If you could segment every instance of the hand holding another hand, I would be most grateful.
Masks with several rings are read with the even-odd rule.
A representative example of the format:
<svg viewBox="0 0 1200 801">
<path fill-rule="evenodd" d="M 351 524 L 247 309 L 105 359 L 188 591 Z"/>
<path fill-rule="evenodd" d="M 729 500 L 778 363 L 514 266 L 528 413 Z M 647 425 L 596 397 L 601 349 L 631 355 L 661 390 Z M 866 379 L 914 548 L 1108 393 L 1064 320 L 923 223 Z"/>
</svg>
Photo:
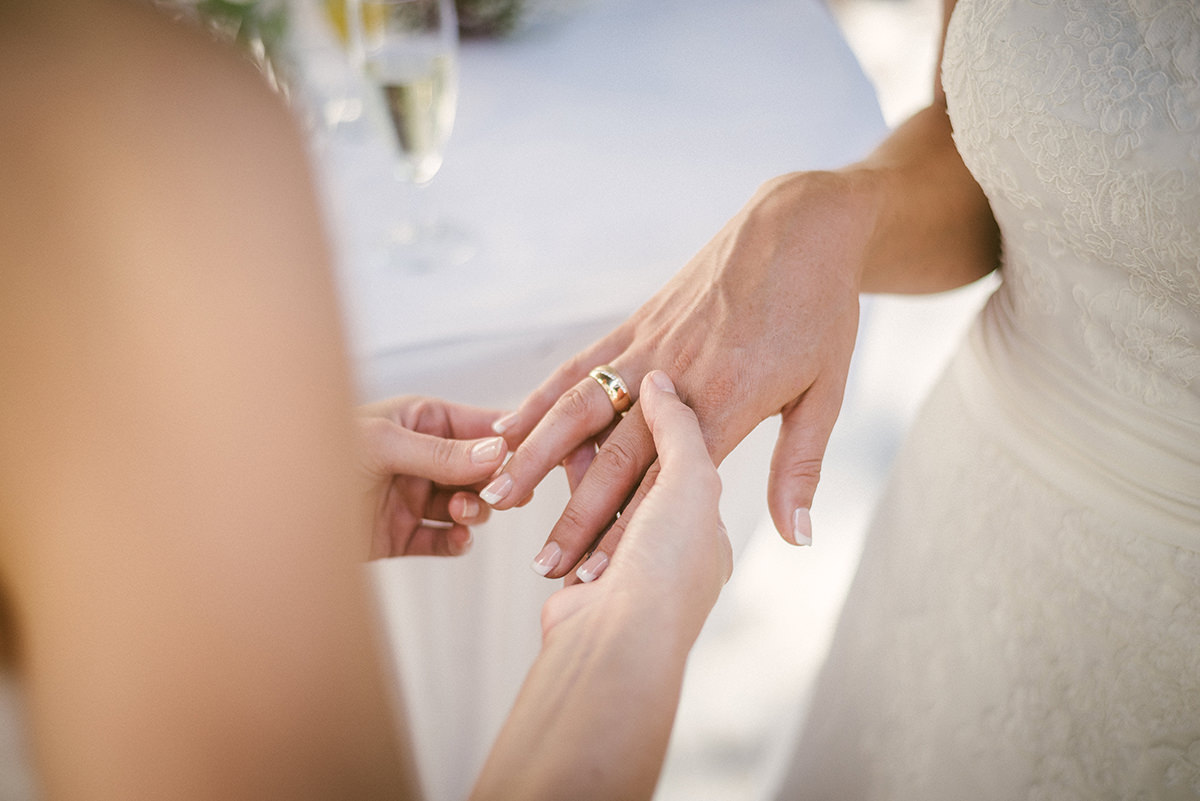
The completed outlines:
<svg viewBox="0 0 1200 801">
<path fill-rule="evenodd" d="M 667 375 L 654 370 L 641 385 L 644 418 L 659 454 L 660 478 L 630 520 L 624 542 L 607 567 L 596 564 L 597 582 L 561 588 L 543 604 L 543 645 L 482 772 L 471 799 L 649 798 L 654 792 L 669 738 L 689 653 L 732 568 L 731 548 L 718 514 L 720 479 L 709 457 L 694 413 L 678 399 Z"/>
<path fill-rule="evenodd" d="M 517 450 L 503 471 L 480 495 L 498 510 L 517 504 L 554 466 L 565 462 L 574 493 L 534 566 L 549 577 L 567 576 L 607 529 L 597 551 L 610 558 L 629 518 L 656 479 L 654 443 L 640 403 L 616 421 L 611 400 L 588 370 L 607 363 L 633 388 L 650 370 L 661 369 L 672 377 L 682 399 L 694 409 L 709 453 L 718 464 L 762 419 L 779 412 L 783 420 L 771 467 L 768 498 L 773 520 L 784 538 L 799 545 L 811 542 L 809 513 L 826 444 L 839 411 L 857 331 L 859 286 L 871 219 L 854 183 L 839 173 L 803 173 L 772 180 L 673 279 L 626 322 L 562 366 L 511 415 L 500 420 L 496 427 Z M 582 480 L 577 474 L 590 461 Z"/>
<path fill-rule="evenodd" d="M 595 599 L 600 587 L 615 588 L 657 613 L 678 610 L 671 622 L 681 625 L 689 648 L 732 571 L 732 554 L 729 540 L 719 514 L 720 478 L 708 454 L 694 412 L 681 402 L 669 377 L 661 371 L 653 371 L 644 378 L 640 395 L 643 415 L 658 453 L 658 478 L 628 522 L 621 549 L 611 557 L 598 549 L 586 563 L 592 580 L 604 574 L 606 578 L 589 587 L 568 587 L 551 597 L 543 611 L 543 629 L 546 634 L 581 607 Z"/>
</svg>

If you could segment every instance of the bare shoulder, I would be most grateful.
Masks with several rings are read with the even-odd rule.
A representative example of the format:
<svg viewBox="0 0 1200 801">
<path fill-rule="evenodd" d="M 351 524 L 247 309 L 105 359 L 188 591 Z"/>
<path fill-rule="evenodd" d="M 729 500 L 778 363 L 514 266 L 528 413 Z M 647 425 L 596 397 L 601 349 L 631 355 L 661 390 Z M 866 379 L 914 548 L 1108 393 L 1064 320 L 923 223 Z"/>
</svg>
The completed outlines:
<svg viewBox="0 0 1200 801">
<path fill-rule="evenodd" d="M 303 143 L 287 111 L 250 64 L 193 30 L 182 28 L 138 0 L 0 0 L 0 246 L 0 339 L 0 373 L 8 376 L 0 390 L 0 499 L 6 486 L 32 487 L 34 454 L 45 458 L 41 498 L 53 498 L 53 478 L 64 454 L 113 454 L 92 434 L 123 419 L 136 431 L 153 415 L 179 417 L 182 402 L 213 411 L 221 401 L 237 409 L 232 388 L 217 396 L 215 387 L 240 387 L 250 397 L 275 397 L 292 387 L 267 387 L 263 364 L 302 366 L 334 372 L 341 368 L 337 316 L 329 284 L 327 256 Z M 174 386 L 180 397 L 164 396 Z"/>
<path fill-rule="evenodd" d="M 80 326 L 84 313 L 104 308 L 128 317 L 148 307 L 147 294 L 162 298 L 187 292 L 210 293 L 222 285 L 247 292 L 283 281 L 320 281 L 327 264 L 305 147 L 290 115 L 250 63 L 200 33 L 171 21 L 140 0 L 44 0 L 32 3 L 0 1 L 0 178 L 0 271 L 9 289 L 0 295 L 0 315 L 11 327 L 28 322 L 25 331 L 8 331 L 17 339 L 43 344 L 35 330 L 52 325 L 57 314 Z"/>
<path fill-rule="evenodd" d="M 187 122 L 198 136 L 226 125 L 287 125 L 282 108 L 250 64 L 200 32 L 171 20 L 142 0 L 43 0 L 38 3 L 0 3 L 0 59 L 6 78 L 0 87 L 11 104 L 0 110 L 0 136 L 23 132 L 43 135 L 74 128 L 78 136 L 92 138 L 116 131 L 127 132 L 177 121 Z"/>
<path fill-rule="evenodd" d="M 135 240 L 146 230 L 185 233 L 177 224 L 205 208 L 233 208 L 225 198 L 264 203 L 278 196 L 303 201 L 312 194 L 305 151 L 289 113 L 249 62 L 211 41 L 206 35 L 170 21 L 140 0 L 43 0 L 0 5 L 0 153 L 0 233 L 6 242 L 59 237 L 68 226 L 88 235 Z"/>
</svg>

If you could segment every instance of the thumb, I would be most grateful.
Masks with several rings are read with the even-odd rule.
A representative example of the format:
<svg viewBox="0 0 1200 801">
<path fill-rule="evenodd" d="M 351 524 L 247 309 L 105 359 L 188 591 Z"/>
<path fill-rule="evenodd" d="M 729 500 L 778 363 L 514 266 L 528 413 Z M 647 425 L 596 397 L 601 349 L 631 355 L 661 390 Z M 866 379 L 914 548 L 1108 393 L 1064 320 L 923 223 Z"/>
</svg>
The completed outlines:
<svg viewBox="0 0 1200 801">
<path fill-rule="evenodd" d="M 721 480 L 709 454 L 696 414 L 679 398 L 668 376 L 660 371 L 652 371 L 644 378 L 639 399 L 644 417 L 653 434 L 660 468 L 649 491 L 632 514 L 623 514 L 617 524 L 626 523 L 631 545 L 659 569 L 652 581 L 690 599 L 685 605 L 698 615 L 696 633 L 732 572 L 732 548 L 719 512 Z"/>
<path fill-rule="evenodd" d="M 842 391 L 840 386 L 831 388 L 814 384 L 794 405 L 783 411 L 780 430 L 772 458 L 768 486 L 768 504 L 774 524 L 784 539 L 796 545 L 805 546 L 812 544 L 811 507 L 820 476 L 824 453 L 841 405 Z"/>
<path fill-rule="evenodd" d="M 644 418 L 651 432 L 660 462 L 670 475 L 682 474 L 689 477 L 700 468 L 715 472 L 694 411 L 680 400 L 671 379 L 661 371 L 651 371 L 643 380 L 639 400 Z"/>
<path fill-rule="evenodd" d="M 449 439 L 413 431 L 384 418 L 374 418 L 363 422 L 366 457 L 369 469 L 378 475 L 406 475 L 428 479 L 440 484 L 452 486 L 468 486 L 489 478 L 502 463 L 507 453 L 507 447 L 503 438 L 498 436 L 468 440 Z"/>
</svg>

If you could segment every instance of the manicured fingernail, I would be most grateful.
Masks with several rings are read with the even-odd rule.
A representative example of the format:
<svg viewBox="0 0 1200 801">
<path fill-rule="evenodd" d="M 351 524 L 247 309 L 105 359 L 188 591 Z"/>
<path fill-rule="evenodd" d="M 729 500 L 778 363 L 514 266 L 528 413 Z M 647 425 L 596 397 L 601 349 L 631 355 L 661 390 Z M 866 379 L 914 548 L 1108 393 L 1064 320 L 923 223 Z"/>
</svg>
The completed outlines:
<svg viewBox="0 0 1200 801">
<path fill-rule="evenodd" d="M 806 508 L 797 508 L 793 514 L 793 541 L 796 546 L 812 546 L 812 525 L 811 521 L 810 510 Z"/>
<path fill-rule="evenodd" d="M 534 572 L 544 577 L 559 564 L 562 554 L 560 547 L 552 541 L 547 543 L 534 559 L 531 566 Z"/>
<path fill-rule="evenodd" d="M 462 515 L 465 520 L 472 520 L 480 515 L 480 506 L 478 500 L 471 496 L 465 496 L 463 499 Z"/>
<path fill-rule="evenodd" d="M 502 434 L 513 425 L 516 420 L 517 414 L 515 412 L 505 415 L 493 422 L 492 429 L 496 434 Z"/>
<path fill-rule="evenodd" d="M 513 486 L 513 479 L 507 473 L 503 473 L 495 479 L 479 492 L 479 496 L 482 500 L 490 505 L 494 505 L 504 499 L 509 493 Z"/>
<path fill-rule="evenodd" d="M 505 440 L 501 437 L 497 436 L 479 441 L 471 449 L 471 460 L 476 463 L 485 464 L 493 461 L 505 451 L 507 446 Z"/>
<path fill-rule="evenodd" d="M 591 555 L 581 567 L 577 570 L 576 575 L 582 582 L 587 583 L 592 581 L 599 577 L 605 570 L 609 562 L 608 556 L 602 551 L 597 550 Z"/>
<path fill-rule="evenodd" d="M 653 371 L 650 375 L 653 382 L 659 389 L 672 394 L 676 394 L 676 390 L 672 381 L 668 375 L 661 371 Z"/>
</svg>

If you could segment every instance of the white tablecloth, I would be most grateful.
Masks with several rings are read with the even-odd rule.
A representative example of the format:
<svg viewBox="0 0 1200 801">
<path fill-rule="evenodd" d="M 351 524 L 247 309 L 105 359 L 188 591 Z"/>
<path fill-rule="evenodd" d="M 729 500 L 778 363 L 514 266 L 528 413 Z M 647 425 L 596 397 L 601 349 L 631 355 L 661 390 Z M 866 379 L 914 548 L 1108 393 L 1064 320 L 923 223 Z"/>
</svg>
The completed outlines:
<svg viewBox="0 0 1200 801">
<path fill-rule="evenodd" d="M 885 132 L 875 96 L 825 8 L 814 0 L 564 0 L 509 38 L 462 45 L 459 112 L 444 168 L 418 200 L 469 231 L 479 247 L 471 261 L 418 274 L 386 261 L 376 249 L 394 209 L 388 183 L 389 142 L 357 124 L 318 137 L 325 193 L 338 241 L 348 322 L 365 398 L 422 393 L 510 409 L 563 359 L 613 326 L 670 277 L 747 199 L 762 181 L 788 170 L 839 166 L 864 154 Z M 527 568 L 566 500 L 565 481 L 554 473 L 527 508 L 499 514 L 477 531 L 473 553 L 457 560 L 395 560 L 372 567 L 399 663 L 431 801 L 464 798 L 539 646 L 538 609 L 555 586 Z M 765 514 L 765 476 L 774 432 L 768 422 L 723 464 L 723 514 L 734 540 L 744 542 Z M 342 80 L 316 46 L 309 54 L 316 91 L 335 96 Z"/>
</svg>

